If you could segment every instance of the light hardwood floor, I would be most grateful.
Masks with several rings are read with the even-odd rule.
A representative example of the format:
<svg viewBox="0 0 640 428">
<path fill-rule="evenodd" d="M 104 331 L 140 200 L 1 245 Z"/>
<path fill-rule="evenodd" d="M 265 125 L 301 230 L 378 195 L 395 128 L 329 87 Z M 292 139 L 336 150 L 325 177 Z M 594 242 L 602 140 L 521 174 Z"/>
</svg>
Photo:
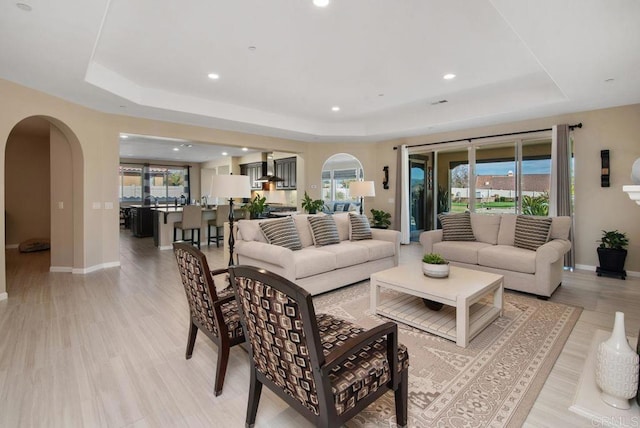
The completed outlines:
<svg viewBox="0 0 640 428">
<path fill-rule="evenodd" d="M 0 303 L 0 427 L 200 427 L 243 427 L 248 387 L 248 355 L 240 348 L 232 349 L 223 392 L 219 397 L 212 396 L 216 350 L 209 340 L 199 335 L 191 361 L 184 358 L 188 324 L 188 309 L 172 252 L 156 250 L 151 238 L 137 239 L 121 231 L 121 267 L 83 275 L 48 272 L 49 252 L 22 254 L 7 249 L 7 279 L 9 299 Z M 590 421 L 568 411 L 594 329 L 611 330 L 615 310 L 625 311 L 627 334 L 636 335 L 640 326 L 640 279 L 622 280 L 599 278 L 592 272 L 565 273 L 563 284 L 551 300 L 584 307 L 584 311 L 527 419 L 525 427 L 576 427 L 593 426 Z M 257 427 L 306 427 L 308 423 L 265 388 L 258 412 Z M 224 266 L 222 248 L 203 247 L 212 268 Z M 421 246 L 414 244 L 401 247 L 401 261 L 420 256 Z"/>
</svg>

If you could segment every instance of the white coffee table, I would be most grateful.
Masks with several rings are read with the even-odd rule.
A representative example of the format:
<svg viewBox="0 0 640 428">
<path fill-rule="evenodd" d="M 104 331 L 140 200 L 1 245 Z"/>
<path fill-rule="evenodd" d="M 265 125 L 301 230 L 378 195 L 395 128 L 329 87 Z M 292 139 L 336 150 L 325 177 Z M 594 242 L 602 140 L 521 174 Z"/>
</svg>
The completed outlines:
<svg viewBox="0 0 640 428">
<path fill-rule="evenodd" d="M 371 294 L 370 307 L 373 312 L 456 342 L 457 346 L 466 347 L 471 339 L 502 314 L 503 306 L 503 276 L 501 275 L 451 266 L 448 278 L 429 278 L 422 273 L 420 260 L 416 263 L 406 264 L 372 274 L 371 279 Z M 430 310 L 423 303 L 422 298 L 442 303 L 446 305 L 439 311 Z M 401 292 L 397 296 L 380 300 L 380 291 L 382 287 Z M 493 304 L 487 304 L 479 301 L 484 297 L 493 293 Z"/>
</svg>

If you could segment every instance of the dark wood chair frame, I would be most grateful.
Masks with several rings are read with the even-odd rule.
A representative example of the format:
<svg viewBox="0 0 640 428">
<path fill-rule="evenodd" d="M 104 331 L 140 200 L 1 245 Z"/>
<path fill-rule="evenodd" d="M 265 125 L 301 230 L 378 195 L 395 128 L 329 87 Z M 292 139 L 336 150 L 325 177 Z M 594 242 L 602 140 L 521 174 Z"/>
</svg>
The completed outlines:
<svg viewBox="0 0 640 428">
<path fill-rule="evenodd" d="M 303 321 L 303 327 L 312 366 L 313 376 L 317 390 L 319 415 L 315 414 L 256 369 L 253 358 L 253 346 L 249 346 L 251 369 L 250 388 L 246 419 L 246 427 L 254 426 L 263 384 L 270 389 L 297 411 L 318 427 L 337 427 L 345 423 L 388 391 L 394 391 L 396 416 L 398 426 L 407 426 L 408 368 L 398 372 L 398 340 L 397 325 L 392 322 L 387 322 L 348 340 L 339 348 L 324 356 L 311 294 L 292 282 L 276 274 L 251 266 L 229 266 L 230 281 L 233 286 L 241 313 L 242 324 L 247 341 L 251 343 L 235 279 L 237 277 L 243 277 L 262 282 L 286 294 L 298 303 Z M 339 415 L 335 408 L 329 376 L 329 372 L 363 347 L 386 335 L 387 341 L 387 356 L 390 367 L 390 379 L 387 384 L 358 402 L 356 406 Z"/>
<path fill-rule="evenodd" d="M 190 254 L 196 259 L 201 266 L 205 281 L 205 291 L 212 303 L 214 320 L 219 336 L 216 336 L 190 314 L 190 324 L 185 357 L 189 360 L 192 356 L 198 330 L 200 330 L 218 347 L 218 355 L 214 391 L 215 396 L 221 395 L 222 391 L 231 347 L 245 342 L 245 337 L 239 337 L 231 339 L 229 337 L 227 324 L 225 323 L 221 308 L 225 304 L 231 301 L 235 301 L 235 295 L 232 294 L 222 299 L 218 299 L 214 282 L 213 277 L 217 275 L 228 273 L 228 268 L 210 270 L 208 264 L 206 257 L 203 253 L 192 245 L 180 242 L 173 242 L 173 250 L 181 250 Z M 190 302 L 188 295 L 186 300 Z"/>
</svg>

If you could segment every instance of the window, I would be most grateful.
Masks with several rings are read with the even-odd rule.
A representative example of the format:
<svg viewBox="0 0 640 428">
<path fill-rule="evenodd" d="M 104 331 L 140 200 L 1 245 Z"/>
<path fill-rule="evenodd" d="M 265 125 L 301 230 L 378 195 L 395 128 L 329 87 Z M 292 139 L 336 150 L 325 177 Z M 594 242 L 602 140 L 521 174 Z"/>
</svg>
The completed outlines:
<svg viewBox="0 0 640 428">
<path fill-rule="evenodd" d="M 168 204 L 176 201 L 180 202 L 182 196 L 187 203 L 190 199 L 189 176 L 189 167 L 182 167 L 155 165 L 146 165 L 120 164 L 120 175 L 119 198 L 121 203 L 142 203 L 146 205 L 158 203 Z"/>
</svg>

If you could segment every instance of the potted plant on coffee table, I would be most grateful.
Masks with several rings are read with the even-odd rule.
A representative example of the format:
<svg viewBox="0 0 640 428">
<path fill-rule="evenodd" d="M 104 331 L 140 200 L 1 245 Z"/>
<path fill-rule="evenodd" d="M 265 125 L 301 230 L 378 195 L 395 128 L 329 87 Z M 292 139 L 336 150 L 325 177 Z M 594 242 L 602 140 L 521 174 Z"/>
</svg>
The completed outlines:
<svg viewBox="0 0 640 428">
<path fill-rule="evenodd" d="M 428 253 L 423 256 L 422 265 L 423 274 L 430 277 L 437 278 L 443 278 L 449 276 L 449 262 L 439 254 L 435 253 Z M 423 302 L 427 308 L 438 312 L 444 306 L 442 303 L 422 298 Z"/>
<path fill-rule="evenodd" d="M 599 261 L 599 266 L 596 271 L 599 277 L 603 275 L 608 276 L 620 277 L 622 280 L 626 279 L 626 272 L 624 268 L 627 252 L 626 248 L 629 243 L 625 233 L 619 232 L 618 230 L 608 231 L 602 230 L 603 234 L 597 249 Z"/>
</svg>

